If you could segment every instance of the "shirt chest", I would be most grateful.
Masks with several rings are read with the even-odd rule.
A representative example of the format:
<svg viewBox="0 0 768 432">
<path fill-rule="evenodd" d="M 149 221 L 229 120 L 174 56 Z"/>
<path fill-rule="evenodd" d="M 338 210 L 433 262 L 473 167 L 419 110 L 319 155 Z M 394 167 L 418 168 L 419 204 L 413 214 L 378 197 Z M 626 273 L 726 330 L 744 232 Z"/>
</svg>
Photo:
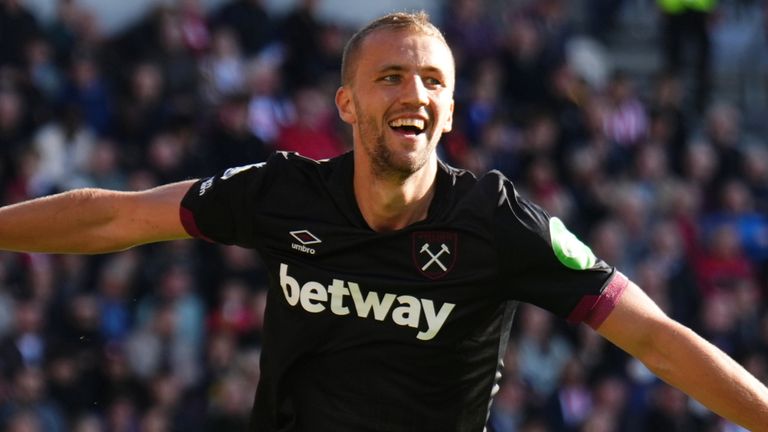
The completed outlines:
<svg viewBox="0 0 768 432">
<path fill-rule="evenodd" d="M 423 341 L 434 341 L 437 336 L 452 333 L 454 324 L 464 320 L 476 321 L 498 304 L 496 281 L 497 263 L 489 240 L 461 227 L 453 226 L 421 226 L 395 233 L 382 234 L 324 223 L 293 223 L 289 220 L 282 220 L 265 237 L 262 254 L 270 274 L 272 294 L 271 303 L 272 314 L 284 317 L 293 324 L 302 323 L 313 330 L 332 327 L 345 335 L 344 340 L 350 342 L 349 334 L 363 334 L 367 337 L 400 338 Z"/>
</svg>

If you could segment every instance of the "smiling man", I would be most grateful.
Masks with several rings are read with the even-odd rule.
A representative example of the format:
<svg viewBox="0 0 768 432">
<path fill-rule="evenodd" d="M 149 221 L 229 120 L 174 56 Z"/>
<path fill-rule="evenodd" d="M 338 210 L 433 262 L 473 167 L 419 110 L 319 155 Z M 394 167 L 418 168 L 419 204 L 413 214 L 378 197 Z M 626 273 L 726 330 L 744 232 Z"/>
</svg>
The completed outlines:
<svg viewBox="0 0 768 432">
<path fill-rule="evenodd" d="M 118 250 L 144 243 L 192 237 L 259 250 L 270 275 L 260 379 L 252 419 L 253 431 L 484 431 L 517 302 L 534 303 L 573 323 L 585 323 L 645 363 L 663 379 L 690 394 L 716 412 L 752 430 L 765 430 L 768 423 L 768 390 L 733 360 L 686 328 L 668 318 L 636 285 L 597 257 L 558 220 L 517 194 L 512 184 L 496 171 L 477 177 L 439 162 L 435 149 L 442 134 L 451 130 L 453 110 L 454 60 L 445 40 L 424 14 L 395 13 L 378 19 L 353 36 L 344 53 L 342 85 L 335 98 L 341 118 L 353 128 L 354 151 L 320 163 L 288 152 L 275 154 L 266 162 L 230 169 L 214 176 L 133 193 L 92 190 L 74 191 L 0 209 L 0 250 L 88 253 Z"/>
<path fill-rule="evenodd" d="M 342 67 L 342 86 L 337 92 L 336 102 L 342 119 L 352 125 L 355 153 L 354 187 L 360 210 L 369 226 L 377 232 L 399 229 L 425 218 L 428 205 L 434 192 L 435 178 L 438 167 L 436 148 L 442 133 L 450 131 L 452 123 L 454 78 L 455 74 L 453 56 L 440 32 L 426 21 L 416 21 L 400 17 L 400 21 L 392 19 L 375 22 L 352 38 L 345 51 Z"/>
</svg>

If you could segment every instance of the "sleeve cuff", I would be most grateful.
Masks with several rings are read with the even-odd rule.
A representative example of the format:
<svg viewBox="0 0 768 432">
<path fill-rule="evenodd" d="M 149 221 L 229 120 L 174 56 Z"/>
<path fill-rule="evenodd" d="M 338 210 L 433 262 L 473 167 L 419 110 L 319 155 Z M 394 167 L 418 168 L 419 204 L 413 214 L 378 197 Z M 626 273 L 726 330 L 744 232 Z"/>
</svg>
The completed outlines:
<svg viewBox="0 0 768 432">
<path fill-rule="evenodd" d="M 620 298 L 628 284 L 629 280 L 622 273 L 615 271 L 614 275 L 600 295 L 591 295 L 583 297 L 568 317 L 568 322 L 572 324 L 584 323 L 595 329 L 599 327 L 618 303 Z"/>
<path fill-rule="evenodd" d="M 180 206 L 180 219 L 183 226 L 187 233 L 193 237 L 203 239 L 207 241 L 212 242 L 212 240 L 203 234 L 200 230 L 197 224 L 193 214 L 190 210 L 183 206 Z"/>
</svg>

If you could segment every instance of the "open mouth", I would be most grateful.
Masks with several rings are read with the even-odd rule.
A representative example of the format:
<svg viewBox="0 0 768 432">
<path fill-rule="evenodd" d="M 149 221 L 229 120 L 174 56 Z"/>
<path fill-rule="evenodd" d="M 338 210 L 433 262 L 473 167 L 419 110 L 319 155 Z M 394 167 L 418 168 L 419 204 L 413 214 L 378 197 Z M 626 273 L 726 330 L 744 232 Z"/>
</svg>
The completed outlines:
<svg viewBox="0 0 768 432">
<path fill-rule="evenodd" d="M 419 135 L 425 131 L 426 124 L 425 120 L 416 118 L 401 118 L 389 122 L 389 126 L 395 131 L 407 135 Z"/>
</svg>

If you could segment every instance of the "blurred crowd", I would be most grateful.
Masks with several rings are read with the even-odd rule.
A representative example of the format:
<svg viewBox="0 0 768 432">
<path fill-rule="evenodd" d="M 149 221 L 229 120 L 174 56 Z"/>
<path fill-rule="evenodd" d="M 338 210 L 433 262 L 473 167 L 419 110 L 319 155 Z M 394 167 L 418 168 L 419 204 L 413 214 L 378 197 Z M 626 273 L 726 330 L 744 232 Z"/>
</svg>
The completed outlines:
<svg viewBox="0 0 768 432">
<path fill-rule="evenodd" d="M 458 69 L 454 132 L 444 137 L 440 153 L 447 162 L 477 172 L 496 168 L 512 179 L 522 193 L 562 219 L 604 259 L 636 281 L 664 310 L 736 358 L 763 382 L 768 382 L 768 314 L 763 300 L 768 292 L 768 146 L 744 128 L 739 107 L 711 95 L 712 76 L 705 74 L 693 92 L 680 60 L 661 68 L 642 93 L 631 70 L 618 70 L 596 60 L 594 47 L 610 43 L 610 27 L 621 0 L 584 0 L 592 26 L 575 26 L 565 0 L 490 1 L 444 0 L 437 21 L 455 52 Z M 339 120 L 333 105 L 343 45 L 355 29 L 319 18 L 316 0 L 302 0 L 280 17 L 270 13 L 262 0 L 232 0 L 213 10 L 203 10 L 198 0 L 167 1 L 121 32 L 107 35 L 94 15 L 75 0 L 58 0 L 55 20 L 42 23 L 18 0 L 0 0 L 0 205 L 81 187 L 139 190 L 261 160 L 274 150 L 295 151 L 319 159 L 350 150 L 350 132 Z M 0 253 L 0 430 L 15 432 L 83 432 L 236 431 L 246 425 L 259 372 L 260 333 L 265 302 L 266 276 L 258 256 L 249 250 L 188 241 L 152 245 L 102 257 Z M 522 306 L 505 357 L 505 372 L 489 420 L 494 432 L 541 431 L 738 431 L 651 375 L 649 371 L 582 326 L 573 328 L 534 307 Z"/>
</svg>

